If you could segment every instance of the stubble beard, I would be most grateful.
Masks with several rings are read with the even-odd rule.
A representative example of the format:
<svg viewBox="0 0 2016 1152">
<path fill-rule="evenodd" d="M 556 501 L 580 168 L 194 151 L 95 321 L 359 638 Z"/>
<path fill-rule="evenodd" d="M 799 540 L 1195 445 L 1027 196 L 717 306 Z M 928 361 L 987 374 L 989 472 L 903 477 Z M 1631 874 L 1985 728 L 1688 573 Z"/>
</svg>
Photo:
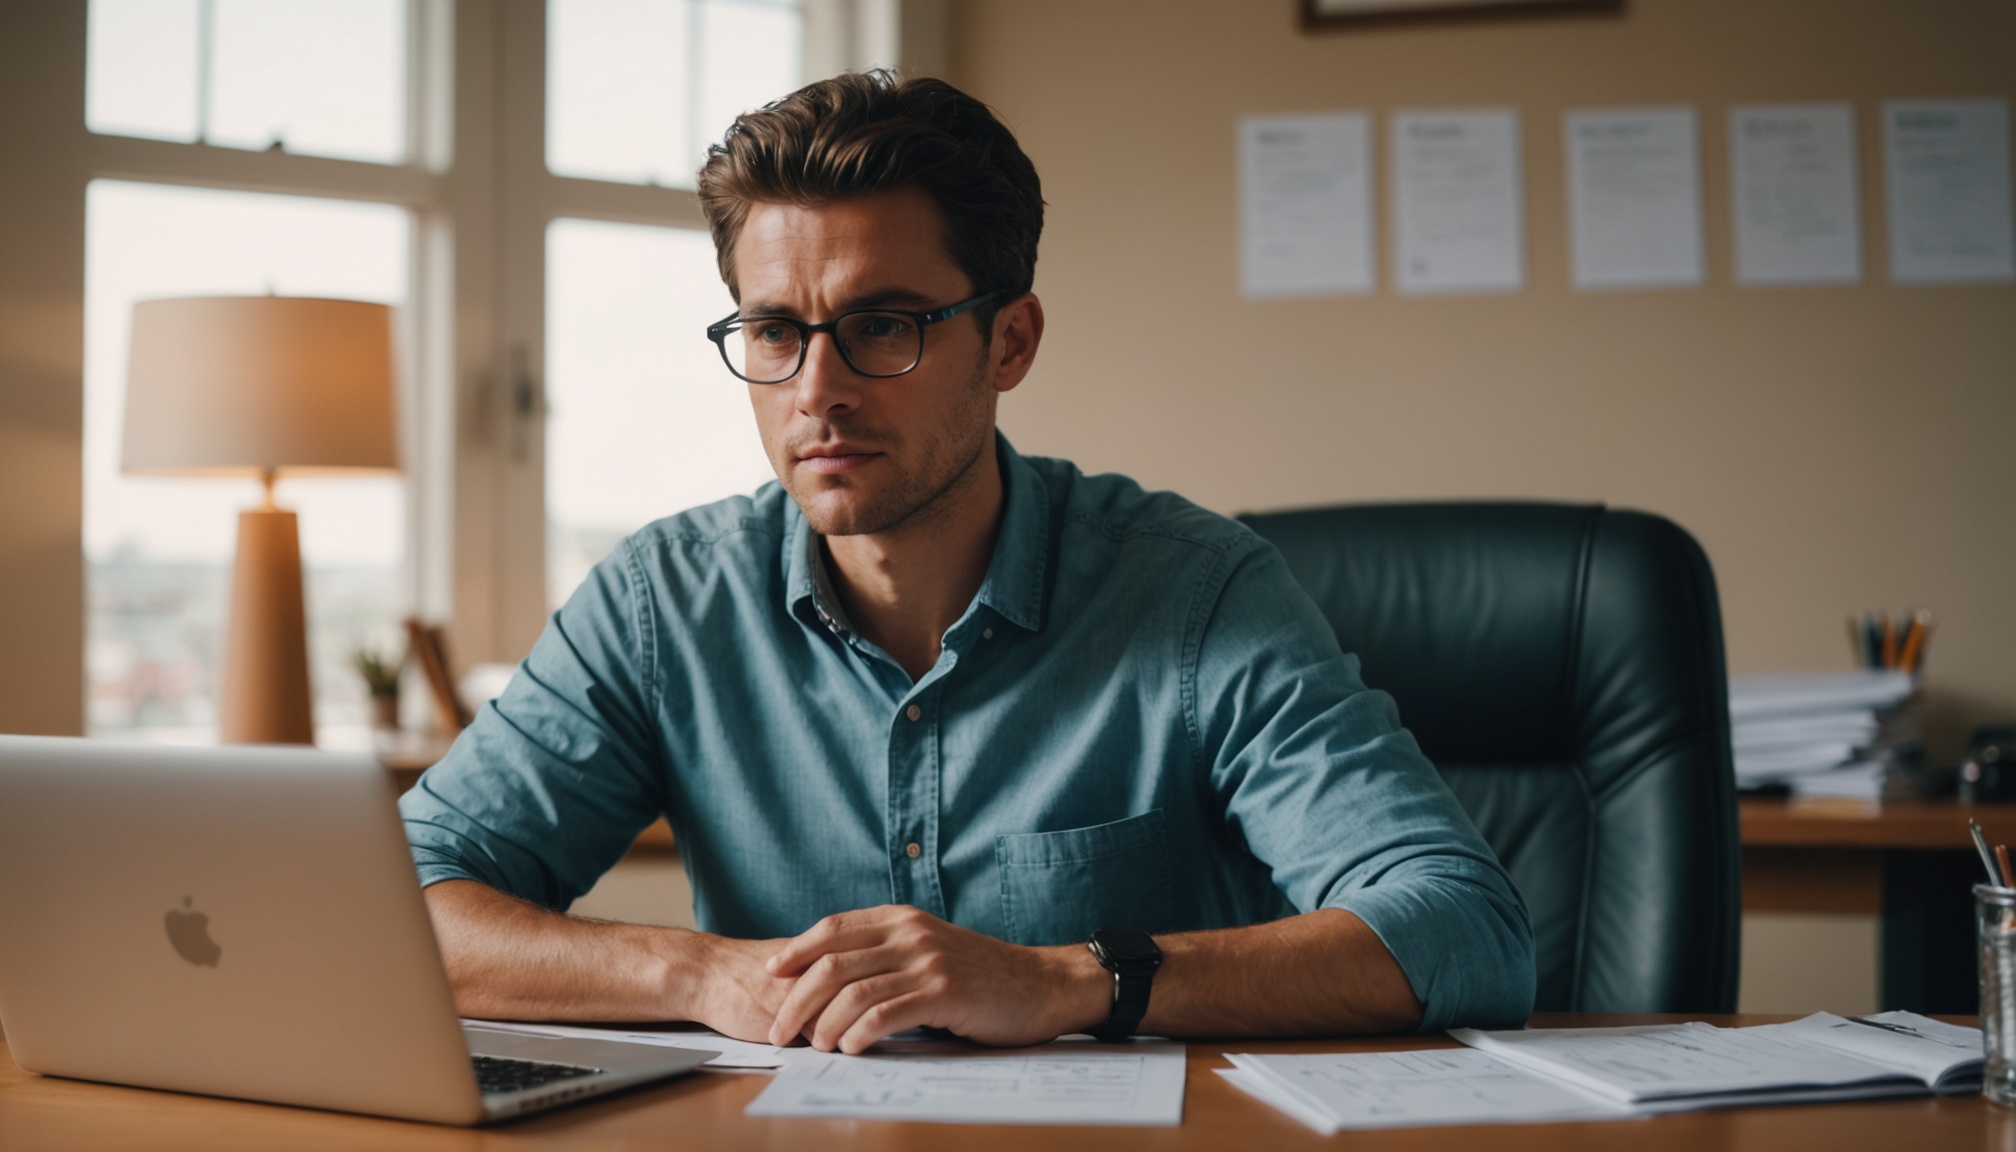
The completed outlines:
<svg viewBox="0 0 2016 1152">
<path fill-rule="evenodd" d="M 974 471 L 994 430 L 984 349 L 949 421 L 925 434 L 914 470 L 899 471 L 891 488 L 870 499 L 827 503 L 820 499 L 835 489 L 851 489 L 848 476 L 825 482 L 813 479 L 807 491 L 801 491 L 795 468 L 785 468 L 783 486 L 799 507 L 812 531 L 824 536 L 871 535 L 906 530 L 924 530 L 951 511 L 952 497 L 972 482 Z M 800 448 L 823 440 L 829 425 L 843 439 L 851 430 L 845 422 L 818 425 L 786 446 L 786 460 L 796 461 Z M 898 448 L 885 438 L 870 436 L 870 442 Z M 894 464 L 894 454 L 884 458 Z"/>
</svg>

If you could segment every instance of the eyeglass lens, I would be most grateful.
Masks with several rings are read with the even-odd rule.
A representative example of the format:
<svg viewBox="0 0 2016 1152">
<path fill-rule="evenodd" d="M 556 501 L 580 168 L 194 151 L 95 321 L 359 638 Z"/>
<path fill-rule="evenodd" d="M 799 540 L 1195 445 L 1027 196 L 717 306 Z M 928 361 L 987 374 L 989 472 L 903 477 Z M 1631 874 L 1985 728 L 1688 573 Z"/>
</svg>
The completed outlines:
<svg viewBox="0 0 2016 1152">
<path fill-rule="evenodd" d="M 914 368 L 922 355 L 922 329 L 910 315 L 885 312 L 856 312 L 841 317 L 833 334 L 844 358 L 858 373 L 870 376 L 898 376 Z M 797 373 L 805 352 L 799 328 L 778 320 L 753 320 L 745 323 L 729 342 L 729 349 L 739 347 L 741 376 L 755 383 L 779 383 Z"/>
</svg>

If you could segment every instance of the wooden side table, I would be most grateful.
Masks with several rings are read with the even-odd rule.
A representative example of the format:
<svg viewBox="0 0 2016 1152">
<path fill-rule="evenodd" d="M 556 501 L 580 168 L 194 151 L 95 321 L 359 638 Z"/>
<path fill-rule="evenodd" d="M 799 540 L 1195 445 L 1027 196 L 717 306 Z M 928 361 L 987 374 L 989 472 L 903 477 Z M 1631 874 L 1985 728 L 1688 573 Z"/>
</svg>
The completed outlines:
<svg viewBox="0 0 2016 1152">
<path fill-rule="evenodd" d="M 1991 843 L 2016 844 L 2016 804 L 1964 805 L 1952 800 L 1921 800 L 1876 804 L 1834 800 L 1742 799 L 1740 803 L 1744 910 L 1756 912 L 1824 912 L 1875 915 L 1881 918 L 1881 1006 L 1931 1013 L 1973 1013 L 1978 1005 L 1971 887 L 1985 877 L 1965 823 L 1971 817 L 1981 824 Z"/>
</svg>

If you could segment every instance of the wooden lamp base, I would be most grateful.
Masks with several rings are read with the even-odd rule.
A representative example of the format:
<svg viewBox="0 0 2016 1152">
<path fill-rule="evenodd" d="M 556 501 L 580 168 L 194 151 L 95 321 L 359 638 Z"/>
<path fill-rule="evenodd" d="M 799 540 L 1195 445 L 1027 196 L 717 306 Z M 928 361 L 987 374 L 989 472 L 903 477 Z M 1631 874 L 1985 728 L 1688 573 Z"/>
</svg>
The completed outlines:
<svg viewBox="0 0 2016 1152">
<path fill-rule="evenodd" d="M 225 743 L 314 744 L 314 734 L 308 664 L 302 571 L 296 514 L 269 506 L 240 512 L 220 706 L 220 737 Z"/>
</svg>

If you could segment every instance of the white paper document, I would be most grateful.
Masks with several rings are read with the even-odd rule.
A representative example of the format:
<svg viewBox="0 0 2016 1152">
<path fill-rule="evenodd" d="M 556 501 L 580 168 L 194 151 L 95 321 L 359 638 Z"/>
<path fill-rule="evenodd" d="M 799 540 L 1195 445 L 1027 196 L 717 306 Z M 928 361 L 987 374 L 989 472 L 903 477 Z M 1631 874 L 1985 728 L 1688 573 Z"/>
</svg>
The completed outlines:
<svg viewBox="0 0 2016 1152">
<path fill-rule="evenodd" d="M 678 1048 L 712 1050 L 721 1053 L 700 1067 L 707 1069 L 774 1069 L 780 1067 L 805 1049 L 781 1049 L 773 1046 L 737 1040 L 706 1030 L 674 1031 L 648 1031 L 628 1030 L 617 1027 L 595 1027 L 556 1024 L 505 1022 L 465 1019 L 463 1023 L 486 1029 L 532 1035 L 593 1039 Z"/>
<path fill-rule="evenodd" d="M 1250 298 L 1369 293 L 1375 286 L 1371 188 L 1370 128 L 1367 116 L 1358 112 L 1242 118 L 1238 130 L 1241 293 Z"/>
<path fill-rule="evenodd" d="M 1990 282 L 2016 280 L 2016 243 L 2012 243 L 2012 208 L 2008 105 L 2006 99 L 1957 101 L 1895 101 L 1883 107 L 1892 281 L 1912 284 Z"/>
<path fill-rule="evenodd" d="M 1699 286 L 1705 275 L 1696 112 L 1688 107 L 1575 111 L 1566 114 L 1566 130 L 1573 285 L 1583 290 Z"/>
<path fill-rule="evenodd" d="M 1792 1040 L 1833 1050 L 1908 1072 L 1942 1094 L 1979 1091 L 1985 1062 L 1982 1030 L 1937 1021 L 1909 1011 L 1892 1011 L 1865 1018 L 1884 1028 L 1826 1013 L 1817 1013 L 1794 1022 L 1750 1027 L 1739 1031 Z"/>
<path fill-rule="evenodd" d="M 1854 108 L 1850 103 L 1738 106 L 1729 111 L 1737 283 L 1745 285 L 1833 284 L 1858 282 L 1862 278 L 1858 168 L 1856 161 Z"/>
<path fill-rule="evenodd" d="M 1492 1031 L 1457 1029 L 1448 1034 L 1473 1050 L 1289 1055 L 1227 1054 L 1236 1067 L 1218 1072 L 1246 1092 L 1325 1134 L 1353 1128 L 1598 1120 L 1711 1108 L 1979 1091 L 1983 1063 L 1981 1032 L 1904 1012 L 1868 1017 L 1878 1027 L 1823 1013 L 1785 1024 L 1725 1030 L 1700 1022 L 1629 1027 Z"/>
<path fill-rule="evenodd" d="M 1181 1123 L 1186 1054 L 1183 1045 L 1141 1040 L 1120 1047 L 1062 1040 L 1036 1048 L 1008 1051 L 977 1049 L 948 1052 L 942 1045 L 930 1051 L 854 1056 L 809 1051 L 794 1058 L 747 1108 L 748 1115 L 767 1117 L 839 1117 L 983 1124 L 1175 1126 Z"/>
<path fill-rule="evenodd" d="M 1401 1052 L 1288 1055 L 1226 1054 L 1236 1068 L 1226 1079 L 1327 1135 L 1345 1129 L 1626 1118 L 1635 1114 L 1626 1106 L 1524 1070 L 1479 1050 L 1442 1049 Z"/>
<path fill-rule="evenodd" d="M 1391 135 L 1396 287 L 1403 294 L 1518 291 L 1524 284 L 1523 206 L 1519 119 L 1516 109 L 1395 113 Z"/>
<path fill-rule="evenodd" d="M 1901 1071 L 1837 1051 L 1781 1041 L 1752 1029 L 1734 1030 L 1695 1022 L 1622 1028 L 1540 1029 L 1499 1032 L 1451 1029 L 1451 1037 L 1520 1066 L 1641 1109 L 1717 1107 L 1769 1099 L 1811 1098 L 1814 1093 L 1838 1088 L 1842 1097 L 1924 1093 L 1928 1086 Z"/>
</svg>

